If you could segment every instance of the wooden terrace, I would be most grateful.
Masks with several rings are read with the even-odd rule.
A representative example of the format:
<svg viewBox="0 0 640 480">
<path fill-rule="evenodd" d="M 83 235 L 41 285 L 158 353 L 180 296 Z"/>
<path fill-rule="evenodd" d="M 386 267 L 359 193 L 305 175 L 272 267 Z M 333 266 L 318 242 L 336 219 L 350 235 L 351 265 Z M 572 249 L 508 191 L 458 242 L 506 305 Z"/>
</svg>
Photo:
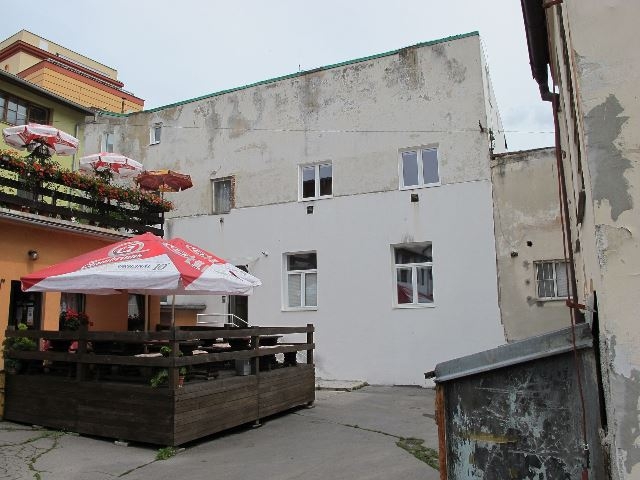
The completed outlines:
<svg viewBox="0 0 640 480">
<path fill-rule="evenodd" d="M 245 423 L 256 422 L 270 415 L 313 402 L 315 391 L 313 324 L 302 327 L 252 327 L 248 328 L 176 327 L 161 332 L 116 332 L 88 331 L 86 327 L 76 331 L 6 330 L 6 338 L 27 337 L 52 348 L 44 351 L 9 350 L 4 356 L 20 362 L 20 370 L 6 377 L 4 419 L 12 421 L 68 430 L 84 434 L 162 445 L 177 446 Z M 155 388 L 150 385 L 151 379 L 163 378 L 167 381 Z M 304 363 L 298 363 L 298 352 L 307 352 Z M 284 340 L 299 336 L 304 340 L 298 344 Z M 170 347 L 164 349 L 165 357 L 158 353 L 161 346 Z"/>
</svg>

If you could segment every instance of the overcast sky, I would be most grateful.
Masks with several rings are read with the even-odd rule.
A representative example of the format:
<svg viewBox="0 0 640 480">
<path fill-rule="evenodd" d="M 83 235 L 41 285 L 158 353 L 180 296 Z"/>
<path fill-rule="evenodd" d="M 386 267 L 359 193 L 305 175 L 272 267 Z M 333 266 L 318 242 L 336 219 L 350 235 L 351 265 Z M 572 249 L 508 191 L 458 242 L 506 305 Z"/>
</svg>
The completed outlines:
<svg viewBox="0 0 640 480">
<path fill-rule="evenodd" d="M 540 101 L 537 86 L 531 76 L 519 0 L 496 0 L 489 2 L 474 0 L 320 0 L 238 0 L 234 2 L 210 0 L 112 0 L 105 2 L 70 0 L 55 2 L 33 0 L 29 2 L 9 1 L 3 7 L 4 22 L 0 23 L 0 40 L 24 29 L 116 69 L 125 89 L 144 99 L 147 109 L 287 74 L 388 51 L 422 42 L 474 31 L 480 31 L 510 151 L 553 145 L 553 126 L 550 103 Z"/>
</svg>

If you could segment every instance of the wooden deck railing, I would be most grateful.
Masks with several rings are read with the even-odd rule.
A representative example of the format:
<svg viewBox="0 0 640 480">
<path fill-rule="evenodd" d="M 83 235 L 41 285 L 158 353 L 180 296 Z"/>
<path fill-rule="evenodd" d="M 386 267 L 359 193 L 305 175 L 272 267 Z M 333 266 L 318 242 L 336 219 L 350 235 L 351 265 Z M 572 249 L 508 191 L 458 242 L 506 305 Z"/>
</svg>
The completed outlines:
<svg viewBox="0 0 640 480">
<path fill-rule="evenodd" d="M 190 368 L 237 360 L 250 360 L 252 374 L 259 375 L 261 368 L 260 358 L 267 357 L 272 358 L 277 354 L 289 354 L 305 351 L 307 363 L 312 365 L 315 345 L 313 340 L 314 328 L 312 324 L 301 327 L 260 327 L 224 329 L 211 327 L 197 327 L 186 330 L 175 327 L 167 331 L 153 332 L 117 332 L 89 331 L 84 327 L 77 331 L 7 330 L 4 335 L 8 338 L 25 337 L 35 340 L 39 345 L 41 339 L 51 342 L 77 342 L 77 350 L 73 353 L 66 351 L 49 351 L 9 350 L 5 352 L 5 358 L 22 361 L 30 368 L 24 369 L 27 374 L 45 374 L 45 366 L 59 363 L 67 364 L 67 376 L 72 375 L 79 381 L 87 380 L 90 365 L 103 365 L 119 367 L 149 367 L 153 369 L 163 368 L 168 370 L 168 385 L 171 390 L 178 387 L 181 368 Z M 211 343 L 218 339 L 239 339 L 249 339 L 248 348 L 221 352 L 181 356 L 181 344 L 188 343 L 194 345 Z M 126 354 L 126 348 L 117 353 L 98 351 L 97 346 L 106 343 L 125 345 L 138 345 L 138 349 L 128 349 L 139 351 L 144 345 L 157 347 L 161 345 L 169 346 L 171 351 L 168 357 L 141 357 L 134 354 Z M 281 342 L 268 346 L 261 346 L 261 338 L 290 334 L 306 334 L 306 341 L 301 343 Z"/>
</svg>

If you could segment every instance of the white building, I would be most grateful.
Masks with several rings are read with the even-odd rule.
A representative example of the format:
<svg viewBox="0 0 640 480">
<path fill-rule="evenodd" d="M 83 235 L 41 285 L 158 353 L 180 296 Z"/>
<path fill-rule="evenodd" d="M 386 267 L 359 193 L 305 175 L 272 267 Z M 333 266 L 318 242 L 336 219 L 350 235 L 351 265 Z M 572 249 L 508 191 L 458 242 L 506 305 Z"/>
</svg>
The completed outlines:
<svg viewBox="0 0 640 480">
<path fill-rule="evenodd" d="M 86 128 L 86 146 L 98 150 L 108 134 L 115 139 L 115 150 L 143 162 L 147 169 L 168 168 L 192 175 L 194 188 L 167 196 L 178 206 L 165 224 L 169 237 L 181 236 L 247 268 L 264 282 L 244 307 L 239 300 L 216 297 L 182 298 L 182 302 L 206 303 L 206 312 L 240 312 L 253 325 L 315 324 L 317 374 L 323 378 L 358 379 L 380 384 L 424 384 L 423 373 L 440 361 L 493 347 L 504 341 L 498 303 L 489 151 L 499 152 L 505 144 L 478 33 L 474 32 L 233 89 L 143 112 L 119 116 L 104 113 Z"/>
</svg>

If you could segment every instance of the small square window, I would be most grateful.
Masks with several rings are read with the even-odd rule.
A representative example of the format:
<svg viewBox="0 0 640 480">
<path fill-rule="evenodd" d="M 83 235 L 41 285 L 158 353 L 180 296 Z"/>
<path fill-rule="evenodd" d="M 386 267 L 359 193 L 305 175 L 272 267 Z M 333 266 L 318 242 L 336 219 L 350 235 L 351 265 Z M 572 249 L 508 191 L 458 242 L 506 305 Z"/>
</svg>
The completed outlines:
<svg viewBox="0 0 640 480">
<path fill-rule="evenodd" d="M 102 152 L 113 153 L 114 151 L 114 146 L 115 134 L 113 133 L 105 133 L 103 139 L 103 144 L 101 150 Z"/>
<path fill-rule="evenodd" d="M 404 189 L 421 187 L 426 186 L 435 186 L 440 184 L 438 157 L 438 153 L 437 148 L 415 148 L 401 151 L 400 154 L 400 188 Z"/>
<path fill-rule="evenodd" d="M 150 132 L 150 145 L 159 144 L 161 140 L 162 125 L 160 122 L 159 124 L 155 124 L 151 127 Z"/>
<path fill-rule="evenodd" d="M 568 298 L 567 262 L 561 261 L 541 261 L 535 262 L 536 270 L 537 299 L 545 299 Z"/>
<path fill-rule="evenodd" d="M 308 200 L 320 198 L 332 197 L 332 163 L 324 163 L 322 164 L 300 166 L 300 178 L 301 182 L 300 189 L 300 200 Z"/>
<path fill-rule="evenodd" d="M 284 285 L 285 295 L 285 309 L 298 309 L 311 308 L 315 309 L 317 306 L 317 259 L 316 252 L 309 252 L 305 253 L 285 254 L 285 281 Z"/>
<path fill-rule="evenodd" d="M 213 189 L 213 213 L 216 214 L 228 213 L 232 207 L 232 179 L 217 179 L 212 181 Z"/>
</svg>

